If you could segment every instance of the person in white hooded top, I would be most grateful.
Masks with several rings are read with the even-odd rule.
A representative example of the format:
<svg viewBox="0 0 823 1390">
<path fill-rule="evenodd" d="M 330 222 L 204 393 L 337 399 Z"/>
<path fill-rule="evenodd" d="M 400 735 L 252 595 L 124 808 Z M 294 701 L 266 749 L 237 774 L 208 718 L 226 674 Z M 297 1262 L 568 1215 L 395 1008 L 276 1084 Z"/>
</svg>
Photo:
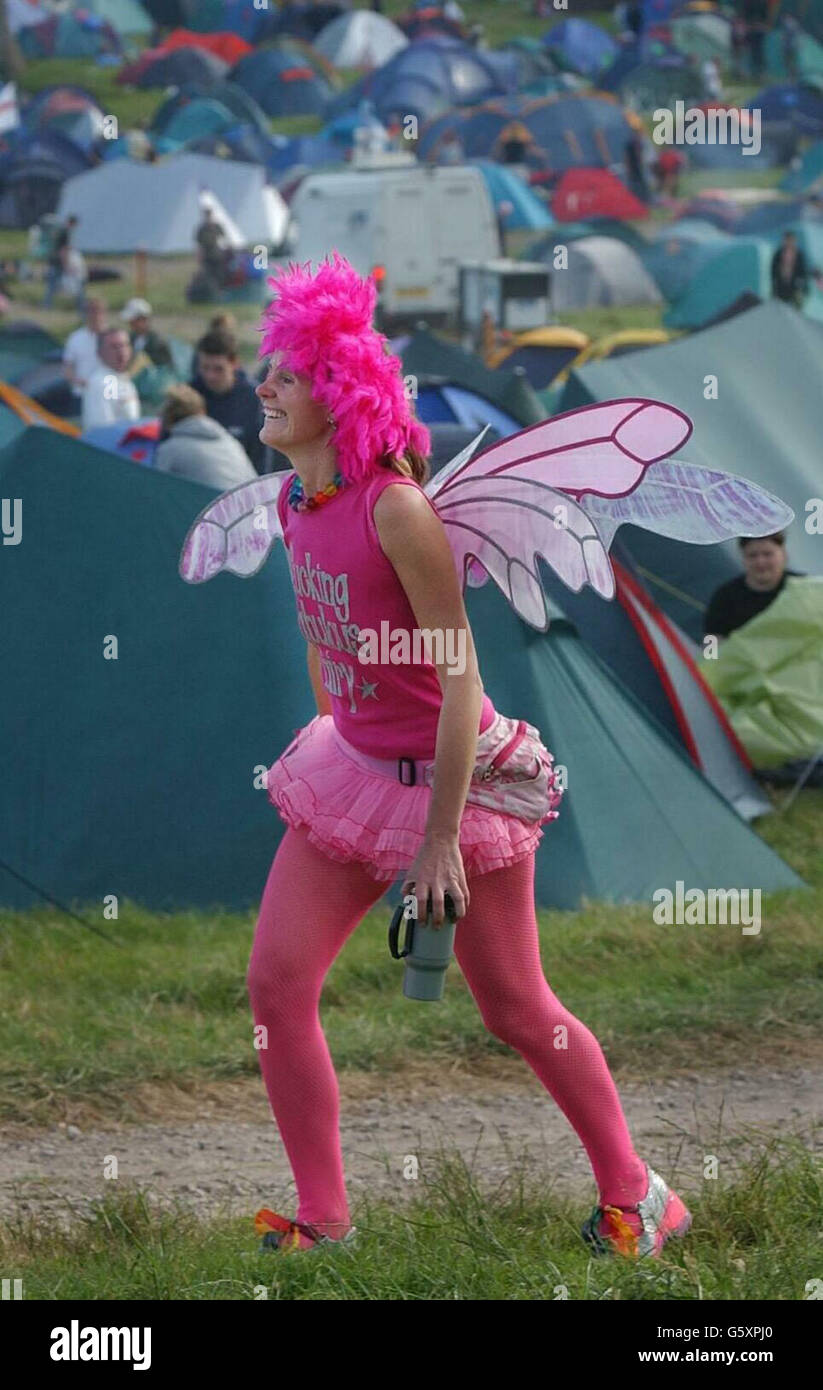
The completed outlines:
<svg viewBox="0 0 823 1390">
<path fill-rule="evenodd" d="M 155 456 L 155 468 L 224 491 L 257 478 L 257 474 L 242 445 L 221 425 L 206 414 L 206 404 L 201 394 L 189 385 L 179 384 L 168 389 L 161 414 L 163 434 Z"/>
</svg>

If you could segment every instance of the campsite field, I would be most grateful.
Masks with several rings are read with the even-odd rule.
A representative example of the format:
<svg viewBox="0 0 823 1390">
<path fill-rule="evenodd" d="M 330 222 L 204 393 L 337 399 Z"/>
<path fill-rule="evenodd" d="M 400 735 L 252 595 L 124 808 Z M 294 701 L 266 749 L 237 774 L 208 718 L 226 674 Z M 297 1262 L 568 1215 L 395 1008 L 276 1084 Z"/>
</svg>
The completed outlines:
<svg viewBox="0 0 823 1390">
<path fill-rule="evenodd" d="M 559 995 L 600 1037 L 632 1118 L 642 1119 L 647 1155 L 681 1184 L 696 1217 L 690 1241 L 653 1270 L 640 1271 L 589 1261 L 576 1233 L 594 1198 L 584 1154 L 525 1064 L 486 1032 L 458 970 L 451 970 L 444 1005 L 432 1012 L 409 1005 L 385 946 L 386 909 L 371 913 L 333 967 L 323 999 L 323 1020 L 351 1119 L 344 1146 L 354 1148 L 354 1218 L 363 1235 L 357 1250 L 275 1265 L 256 1254 L 249 1218 L 259 1205 L 289 1203 L 281 1163 L 274 1197 L 266 1158 L 282 1148 L 269 1123 L 243 982 L 254 914 L 151 914 L 126 906 L 116 924 L 85 915 L 110 941 L 49 910 L 3 915 L 0 921 L 0 999 L 5 1037 L 0 1073 L 4 1166 L 16 1176 L 0 1184 L 2 1265 L 24 1279 L 26 1298 L 249 1298 L 261 1283 L 278 1298 L 488 1298 L 571 1299 L 800 1299 L 823 1262 L 821 1126 L 812 1109 L 820 1089 L 823 956 L 818 925 L 823 907 L 823 793 L 805 792 L 788 812 L 767 818 L 759 829 L 811 886 L 766 899 L 761 934 L 745 937 L 734 926 L 658 927 L 650 907 L 592 904 L 577 913 L 540 913 L 545 972 Z M 500 1142 L 470 1144 L 469 1106 Z M 383 1152 L 381 1128 L 395 1104 L 404 1117 Z M 408 1153 L 420 1158 L 420 1179 L 404 1183 L 401 1164 Z M 212 1167 L 236 1163 L 235 1181 L 209 1182 Z M 712 1153 L 720 1158 L 717 1180 L 703 1180 L 703 1161 Z M 102 1179 L 103 1161 L 119 1155 L 120 1180 Z M 697 1081 L 713 1099 L 712 1116 L 694 1103 Z"/>
</svg>

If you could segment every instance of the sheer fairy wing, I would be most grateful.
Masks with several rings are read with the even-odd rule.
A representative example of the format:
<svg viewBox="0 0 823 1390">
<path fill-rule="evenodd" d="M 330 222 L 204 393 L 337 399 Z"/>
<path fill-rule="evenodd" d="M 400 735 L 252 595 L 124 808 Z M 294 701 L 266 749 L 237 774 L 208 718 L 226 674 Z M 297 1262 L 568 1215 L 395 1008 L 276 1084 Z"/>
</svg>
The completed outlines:
<svg viewBox="0 0 823 1390">
<path fill-rule="evenodd" d="M 609 558 L 595 522 L 575 500 L 560 491 L 526 478 L 488 478 L 468 479 L 459 496 L 447 494 L 437 502 L 461 579 L 475 585 L 484 582 L 487 575 L 493 578 L 517 613 L 533 627 L 545 632 L 550 624 L 537 564 L 538 555 L 543 557 L 575 593 L 587 583 L 605 598 L 612 598 L 616 588 Z"/>
<path fill-rule="evenodd" d="M 224 569 L 243 578 L 254 576 L 263 565 L 275 540 L 283 535 L 276 504 L 288 472 L 281 472 L 263 476 L 224 493 L 206 506 L 190 528 L 182 549 L 179 564 L 180 575 L 186 582 L 195 584 L 207 581 Z"/>
<path fill-rule="evenodd" d="M 598 526 L 586 510 L 591 495 L 613 498 L 629 494 L 639 485 L 649 467 L 678 449 L 691 433 L 691 423 L 681 411 L 660 402 L 635 398 L 586 407 L 525 429 L 476 454 L 477 439 L 433 478 L 426 490 L 443 520 L 462 580 L 477 583 L 479 567 L 495 579 L 521 618 L 543 631 L 549 625 L 536 559 L 542 557 L 575 593 L 586 583 L 607 599 L 614 595 L 614 576 Z"/>
<path fill-rule="evenodd" d="M 471 479 L 502 475 L 535 479 L 551 487 L 576 494 L 592 492 L 615 497 L 635 488 L 650 464 L 673 455 L 686 441 L 692 432 L 691 422 L 683 412 L 662 402 L 640 398 L 629 398 L 583 407 L 529 427 L 490 446 L 478 455 L 475 451 L 481 435 L 432 479 L 426 491 L 439 508 L 442 498 L 459 490 Z"/>
<path fill-rule="evenodd" d="M 589 494 L 580 499 L 582 507 L 595 524 L 604 546 L 608 549 L 619 526 L 628 522 L 671 538 L 695 544 L 709 544 L 740 536 L 763 536 L 785 529 L 794 518 L 794 512 L 784 502 L 758 485 L 742 477 L 692 464 L 680 459 L 658 461 L 648 470 L 634 491 L 624 496 L 612 498 Z"/>
</svg>

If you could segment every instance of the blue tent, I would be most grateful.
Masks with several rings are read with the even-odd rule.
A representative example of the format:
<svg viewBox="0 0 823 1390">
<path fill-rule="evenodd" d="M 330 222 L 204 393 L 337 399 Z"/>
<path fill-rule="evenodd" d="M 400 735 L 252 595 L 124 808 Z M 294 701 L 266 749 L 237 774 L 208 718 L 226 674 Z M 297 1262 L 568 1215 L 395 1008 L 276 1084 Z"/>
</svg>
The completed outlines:
<svg viewBox="0 0 823 1390">
<path fill-rule="evenodd" d="M 120 36 L 109 24 L 99 17 L 80 10 L 77 14 L 66 13 L 53 15 L 41 23 L 23 28 L 18 35 L 21 52 L 27 59 L 60 58 L 95 58 L 105 54 L 122 57 L 122 45 Z"/>
<path fill-rule="evenodd" d="M 272 49 L 261 49 L 244 57 L 231 69 L 229 80 L 241 88 L 256 101 L 263 112 L 270 117 L 292 115 L 323 115 L 333 95 L 333 88 L 322 76 L 301 64 L 291 55 Z"/>
<path fill-rule="evenodd" d="M 6 149 L 0 157 L 0 226 L 28 229 L 45 215 L 56 211 L 63 183 L 73 175 L 87 170 L 92 163 L 83 151 L 64 135 L 47 129 L 30 131 L 20 128 L 5 135 Z"/>
<path fill-rule="evenodd" d="M 748 104 L 751 110 L 760 110 L 762 123 L 779 122 L 789 122 L 798 134 L 817 136 L 823 134 L 823 93 L 814 86 L 798 83 L 782 83 L 764 89 Z"/>
<path fill-rule="evenodd" d="M 420 136 L 419 152 L 421 159 L 436 160 L 438 143 L 450 128 L 457 132 L 468 158 L 495 158 L 495 144 L 512 121 L 522 123 L 529 131 L 545 156 L 545 164 L 558 174 L 575 167 L 603 168 L 623 161 L 632 129 L 618 103 L 607 95 L 570 94 L 525 102 L 515 99 L 491 103 L 464 113 L 454 111 L 425 127 Z"/>
<path fill-rule="evenodd" d="M 379 118 L 385 123 L 414 114 L 420 122 L 433 119 L 454 107 L 471 106 L 506 93 L 508 89 L 500 74 L 499 67 L 489 60 L 489 55 L 456 39 L 439 37 L 414 42 L 376 70 L 365 75 L 330 104 L 328 113 L 331 118 L 350 109 L 366 97 L 371 101 Z"/>
<path fill-rule="evenodd" d="M 595 78 L 608 67 L 618 53 L 618 43 L 600 27 L 582 19 L 568 18 L 559 21 L 543 38 L 543 42 L 557 63 L 584 76 Z"/>
<path fill-rule="evenodd" d="M 479 393 L 458 385 L 445 383 L 427 383 L 423 382 L 419 387 L 415 402 L 417 417 L 426 424 L 458 424 L 477 432 L 487 424 L 491 425 L 498 438 L 506 437 L 517 432 L 519 425 L 515 419 Z"/>
<path fill-rule="evenodd" d="M 756 152 L 742 144 L 705 142 L 701 144 L 677 147 L 686 150 L 690 166 L 697 169 L 718 170 L 737 170 L 743 173 L 785 166 L 793 158 L 799 139 L 799 131 L 786 121 L 762 127 L 760 149 Z"/>
<path fill-rule="evenodd" d="M 489 192 L 505 230 L 544 230 L 555 226 L 555 220 L 545 205 L 531 190 L 516 173 L 492 161 L 472 160 L 481 170 Z M 501 205 L 508 203 L 512 209 L 504 214 L 500 212 Z"/>
<path fill-rule="evenodd" d="M 710 223 L 694 219 L 684 219 L 657 229 L 652 243 L 638 249 L 644 265 L 654 279 L 665 299 L 670 303 L 684 295 L 695 276 L 717 253 L 719 249 L 730 241 L 730 236 Z"/>
</svg>

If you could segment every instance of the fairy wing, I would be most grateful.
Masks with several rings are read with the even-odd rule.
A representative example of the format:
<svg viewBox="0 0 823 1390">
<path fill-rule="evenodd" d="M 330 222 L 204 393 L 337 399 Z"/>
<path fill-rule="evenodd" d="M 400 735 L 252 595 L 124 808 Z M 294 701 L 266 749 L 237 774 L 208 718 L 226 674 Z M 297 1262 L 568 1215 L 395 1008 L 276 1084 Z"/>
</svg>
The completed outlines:
<svg viewBox="0 0 823 1390">
<path fill-rule="evenodd" d="M 224 569 L 244 578 L 252 577 L 263 565 L 275 541 L 283 536 L 277 506 L 279 494 L 288 473 L 281 472 L 263 476 L 224 493 L 206 506 L 190 528 L 182 549 L 179 564 L 180 575 L 186 582 L 195 584 L 207 581 Z"/>
<path fill-rule="evenodd" d="M 538 556 L 545 560 L 575 593 L 588 583 L 605 598 L 612 598 L 616 587 L 607 551 L 595 521 L 588 515 L 583 495 L 594 489 L 602 496 L 624 496 L 637 486 L 650 464 L 674 451 L 691 433 L 691 422 L 680 411 L 656 401 L 629 399 L 587 407 L 525 429 L 476 455 L 477 438 L 430 481 L 426 491 L 444 522 L 461 578 L 472 582 L 478 563 L 497 582 L 516 611 L 535 628 L 547 630 L 548 617 L 537 565 Z"/>
<path fill-rule="evenodd" d="M 785 528 L 794 514 L 782 501 L 749 480 L 669 457 L 691 436 L 691 421 L 678 409 L 652 400 L 626 399 L 583 408 L 521 431 L 475 456 L 479 436 L 435 477 L 426 489 L 445 524 L 461 578 L 472 585 L 492 577 L 522 618 L 544 632 L 549 623 L 537 562 L 539 555 L 575 593 L 587 583 L 606 599 L 614 596 L 615 584 L 608 551 L 618 527 L 626 521 L 675 539 L 706 545 L 740 535 L 766 535 Z"/>
<path fill-rule="evenodd" d="M 656 462 L 632 493 L 618 498 L 587 496 L 583 504 L 588 515 L 595 523 L 604 545 L 608 548 L 620 524 L 630 523 L 673 539 L 696 544 L 710 544 L 738 536 L 761 536 L 784 530 L 794 518 L 794 512 L 780 499 L 758 485 L 742 477 L 692 464 L 678 458 Z"/>
</svg>

